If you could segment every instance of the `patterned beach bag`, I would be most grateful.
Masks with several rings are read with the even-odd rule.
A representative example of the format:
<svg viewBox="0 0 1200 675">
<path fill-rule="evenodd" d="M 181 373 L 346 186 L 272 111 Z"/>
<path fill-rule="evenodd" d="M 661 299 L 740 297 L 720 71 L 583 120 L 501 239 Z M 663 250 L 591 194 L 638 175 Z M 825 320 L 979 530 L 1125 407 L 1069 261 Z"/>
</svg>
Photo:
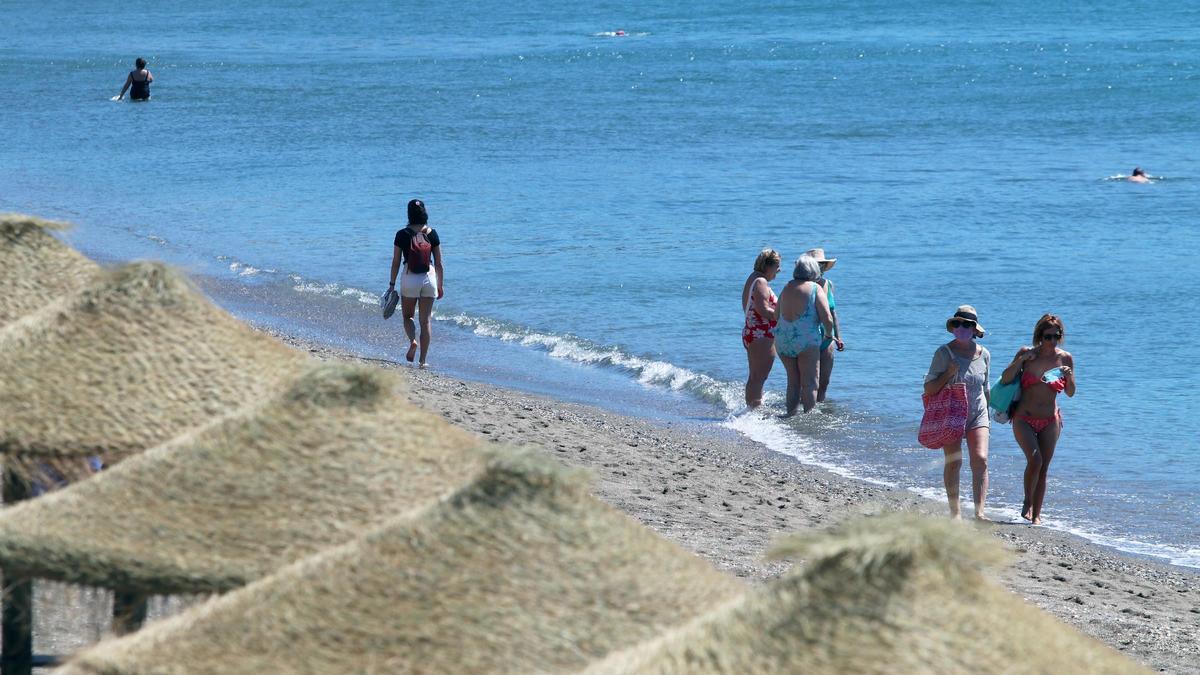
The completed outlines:
<svg viewBox="0 0 1200 675">
<path fill-rule="evenodd" d="M 961 382 L 947 386 L 933 395 L 924 394 L 922 398 L 924 411 L 917 440 L 924 446 L 931 449 L 940 449 L 944 446 L 955 443 L 964 436 L 969 412 L 966 385 Z"/>
</svg>

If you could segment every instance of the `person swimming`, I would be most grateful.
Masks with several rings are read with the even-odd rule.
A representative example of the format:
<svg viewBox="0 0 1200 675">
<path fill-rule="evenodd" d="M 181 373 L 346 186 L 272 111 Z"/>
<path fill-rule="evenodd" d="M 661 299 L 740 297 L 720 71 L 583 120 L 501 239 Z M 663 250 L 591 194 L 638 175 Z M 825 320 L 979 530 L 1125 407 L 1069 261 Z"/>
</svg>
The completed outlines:
<svg viewBox="0 0 1200 675">
<path fill-rule="evenodd" d="M 130 72 L 116 100 L 122 100 L 128 89 L 130 96 L 130 100 L 145 101 L 150 99 L 150 85 L 154 79 L 152 74 L 146 69 L 147 61 L 140 57 L 135 60 L 135 69 Z"/>
<path fill-rule="evenodd" d="M 1151 181 L 1142 168 L 1136 166 L 1132 171 L 1131 175 L 1128 177 L 1128 181 L 1138 183 L 1150 183 Z"/>
</svg>

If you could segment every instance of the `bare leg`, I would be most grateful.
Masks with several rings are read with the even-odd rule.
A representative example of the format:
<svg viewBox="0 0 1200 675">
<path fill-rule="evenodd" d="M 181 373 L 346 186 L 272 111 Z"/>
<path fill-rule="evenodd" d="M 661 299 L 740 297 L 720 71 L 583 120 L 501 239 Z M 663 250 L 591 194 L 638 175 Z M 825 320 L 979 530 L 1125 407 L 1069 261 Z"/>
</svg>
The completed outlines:
<svg viewBox="0 0 1200 675">
<path fill-rule="evenodd" d="M 960 470 L 962 463 L 961 441 L 952 445 L 943 446 L 945 461 L 943 478 L 949 506 L 951 519 L 961 519 L 959 499 Z"/>
<path fill-rule="evenodd" d="M 799 382 L 800 396 L 804 412 L 809 412 L 815 407 L 818 388 L 818 371 L 820 360 L 820 355 L 818 349 L 807 349 L 799 354 L 798 358 L 796 359 L 800 378 Z"/>
<path fill-rule="evenodd" d="M 787 376 L 787 389 L 786 398 L 787 416 L 794 415 L 800 402 L 800 376 L 796 358 L 787 356 L 779 355 L 779 359 L 783 363 Z"/>
<path fill-rule="evenodd" d="M 976 519 L 987 521 L 984 511 L 988 487 L 988 459 L 990 432 L 989 427 L 976 427 L 968 431 L 966 436 L 972 477 L 973 499 Z"/>
<path fill-rule="evenodd" d="M 413 362 L 417 348 L 416 331 L 416 326 L 414 320 L 414 315 L 416 310 L 417 298 L 402 297 L 401 302 L 401 306 L 404 329 L 410 343 L 405 357 L 408 362 Z"/>
<path fill-rule="evenodd" d="M 1032 502 L 1032 522 L 1036 525 L 1041 524 L 1041 513 L 1046 490 L 1048 468 L 1053 456 L 1056 446 L 1061 434 L 1061 420 L 1057 420 L 1045 428 L 1038 436 L 1038 441 L 1041 452 L 1042 460 L 1035 490 L 1031 496 Z"/>
<path fill-rule="evenodd" d="M 816 398 L 819 403 L 825 401 L 827 391 L 834 362 L 835 345 L 831 344 L 830 346 L 821 352 L 819 368 L 819 384 Z"/>
<path fill-rule="evenodd" d="M 434 302 L 434 298 L 428 297 L 421 297 L 419 300 L 419 315 L 421 327 L 420 342 L 420 365 L 425 366 L 431 339 L 431 326 Z"/>
<path fill-rule="evenodd" d="M 1027 465 L 1024 472 L 1024 494 L 1021 517 L 1027 520 L 1033 520 L 1032 500 L 1042 465 L 1042 456 L 1038 446 L 1038 436 L 1028 424 L 1021 420 L 1014 419 L 1012 422 L 1014 437 L 1021 448 L 1027 460 Z"/>
<path fill-rule="evenodd" d="M 752 342 L 746 349 L 747 353 L 749 373 L 745 388 L 745 398 L 747 406 L 753 408 L 761 405 L 762 401 L 764 384 L 770 373 L 775 359 L 774 340 L 760 339 Z"/>
</svg>

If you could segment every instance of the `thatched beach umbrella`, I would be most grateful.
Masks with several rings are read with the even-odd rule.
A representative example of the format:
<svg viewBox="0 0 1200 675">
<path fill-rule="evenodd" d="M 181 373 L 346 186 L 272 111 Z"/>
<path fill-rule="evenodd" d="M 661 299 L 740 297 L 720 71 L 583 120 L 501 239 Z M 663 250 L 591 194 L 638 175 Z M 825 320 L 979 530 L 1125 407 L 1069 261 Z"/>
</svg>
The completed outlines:
<svg viewBox="0 0 1200 675">
<path fill-rule="evenodd" d="M 246 326 L 212 304 L 179 273 L 161 264 L 140 262 L 97 273 L 86 287 L 0 329 L 0 459 L 3 463 L 3 499 L 7 505 L 28 497 L 30 483 L 67 479 L 90 473 L 87 457 L 101 456 L 110 464 L 263 398 L 304 365 L 303 355 Z M 3 642 L 0 663 L 7 673 L 18 672 L 32 659 L 30 631 L 32 587 L 28 580 L 7 574 L 3 592 Z"/>
<path fill-rule="evenodd" d="M 851 673 L 1141 673 L 1144 669 L 1108 647 L 1074 630 L 983 576 L 981 568 L 1006 557 L 996 542 L 953 522 L 897 515 L 854 522 L 824 536 L 794 539 L 780 547 L 780 554 L 808 556 L 807 566 L 689 624 L 645 644 L 607 657 L 587 670 L 587 674 L 795 673 L 832 674 Z"/>
<path fill-rule="evenodd" d="M 740 593 L 743 585 L 590 496 L 582 479 L 527 455 L 497 455 L 482 476 L 436 506 L 400 519 L 349 545 L 323 553 L 262 580 L 121 639 L 104 642 L 70 662 L 63 673 L 410 673 L 543 672 L 578 668 L 611 651 L 644 640 Z"/>
<path fill-rule="evenodd" d="M 479 439 L 433 415 L 414 409 L 396 392 L 397 376 L 375 369 L 342 365 L 317 365 L 270 402 L 130 458 L 92 478 L 0 512 L 0 569 L 31 577 L 116 589 L 135 595 L 217 592 L 237 587 L 320 550 L 343 543 L 401 513 L 429 503 L 471 480 L 485 465 Z"/>
<path fill-rule="evenodd" d="M 84 457 L 101 454 L 109 462 L 163 442 L 186 430 L 261 399 L 302 368 L 305 356 L 246 326 L 210 302 L 179 273 L 159 263 L 139 262 L 99 273 L 86 288 L 0 330 L 0 456 L 9 472 L 26 477 L 37 476 L 40 468 L 49 465 L 65 475 L 82 470 Z"/>
<path fill-rule="evenodd" d="M 49 231 L 66 229 L 69 225 L 20 214 L 0 214 L 0 326 L 37 310 L 84 287 L 99 270 L 98 266 L 53 236 Z"/>
</svg>

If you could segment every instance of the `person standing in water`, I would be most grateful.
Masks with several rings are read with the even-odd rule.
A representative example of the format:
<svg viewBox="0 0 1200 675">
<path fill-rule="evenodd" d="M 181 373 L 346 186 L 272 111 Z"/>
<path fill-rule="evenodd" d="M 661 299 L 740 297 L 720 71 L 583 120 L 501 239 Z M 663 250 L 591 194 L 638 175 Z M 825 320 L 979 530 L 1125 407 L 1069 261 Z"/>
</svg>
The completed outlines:
<svg viewBox="0 0 1200 675">
<path fill-rule="evenodd" d="M 818 387 L 820 347 L 825 335 L 832 332 L 833 325 L 825 292 L 816 282 L 820 275 L 820 267 L 814 258 L 806 254 L 798 259 L 793 271 L 793 278 L 781 291 L 778 307 L 778 322 L 775 341 L 778 355 L 787 373 L 786 417 L 793 416 L 800 405 L 807 414 L 815 406 Z"/>
<path fill-rule="evenodd" d="M 750 409 L 761 405 L 764 385 L 775 361 L 774 331 L 776 324 L 776 297 L 769 284 L 777 275 L 781 264 L 781 255 L 770 248 L 762 250 L 756 259 L 752 272 L 745 281 L 742 294 L 742 307 L 744 318 L 742 337 L 743 345 L 747 353 L 749 374 L 745 387 L 745 402 Z"/>
<path fill-rule="evenodd" d="M 1059 348 L 1065 332 L 1062 320 L 1054 314 L 1044 314 L 1035 326 L 1032 347 L 1022 347 L 1001 376 L 1001 383 L 1010 383 L 1020 377 L 1021 397 L 1012 416 L 1014 436 L 1026 457 L 1027 465 L 1024 474 L 1024 497 L 1021 516 L 1035 525 L 1040 524 L 1049 466 L 1063 427 L 1062 417 L 1056 401 L 1058 393 L 1065 392 L 1068 397 L 1073 397 L 1076 389 L 1072 355 Z"/>
<path fill-rule="evenodd" d="M 147 63 L 145 59 L 138 57 L 135 62 L 135 69 L 130 72 L 116 100 L 122 100 L 128 89 L 130 96 L 130 100 L 143 101 L 150 99 L 150 85 L 154 79 L 152 74 L 146 68 Z"/>
<path fill-rule="evenodd" d="M 418 199 L 413 199 L 407 205 L 408 225 L 397 232 L 394 239 L 394 249 L 388 291 L 394 289 L 398 274 L 403 266 L 400 290 L 402 315 L 406 334 L 410 342 L 405 358 L 411 364 L 418 349 L 418 344 L 414 314 L 418 308 L 421 328 L 419 346 L 420 353 L 419 366 L 423 369 L 427 367 L 427 358 L 431 337 L 431 326 L 434 300 L 444 297 L 444 274 L 439 234 L 428 226 L 428 215 L 424 203 Z"/>
<path fill-rule="evenodd" d="M 961 305 L 946 322 L 946 330 L 954 335 L 954 339 L 937 348 L 925 379 L 924 391 L 930 397 L 952 383 L 966 383 L 969 410 L 966 431 L 966 437 L 971 469 L 975 518 L 986 522 L 984 510 L 988 484 L 988 459 L 990 424 L 988 408 L 990 365 L 990 354 L 987 349 L 973 342 L 986 334 L 979 322 L 975 308 L 969 305 Z M 951 515 L 955 519 L 961 518 L 959 498 L 960 474 L 962 463 L 962 439 L 943 448 L 945 461 L 943 478 Z"/>
<path fill-rule="evenodd" d="M 825 291 L 833 321 L 833 330 L 831 335 L 826 337 L 821 346 L 818 389 L 816 399 L 818 403 L 825 400 L 833 366 L 835 351 L 844 351 L 845 345 L 841 338 L 840 325 L 837 313 L 834 292 L 834 283 L 824 275 L 838 262 L 836 258 L 826 259 L 823 248 L 815 248 L 805 252 L 819 263 L 822 276 L 815 282 Z"/>
</svg>

